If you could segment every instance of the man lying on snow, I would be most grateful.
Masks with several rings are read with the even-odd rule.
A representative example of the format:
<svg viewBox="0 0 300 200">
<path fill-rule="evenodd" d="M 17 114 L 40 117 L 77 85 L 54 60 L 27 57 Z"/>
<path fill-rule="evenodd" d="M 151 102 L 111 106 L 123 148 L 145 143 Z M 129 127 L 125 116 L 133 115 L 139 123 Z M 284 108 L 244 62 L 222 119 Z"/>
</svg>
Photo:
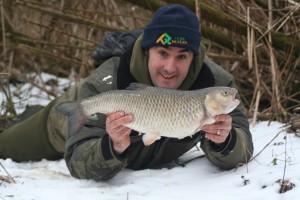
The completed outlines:
<svg viewBox="0 0 300 200">
<path fill-rule="evenodd" d="M 115 112 L 105 115 L 97 113 L 89 117 L 85 122 L 83 127 L 76 133 L 68 131 L 68 117 L 55 109 L 64 102 L 85 99 L 108 91 L 125 89 L 132 83 L 140 83 L 160 88 L 192 91 L 215 86 L 236 87 L 232 76 L 205 56 L 205 48 L 201 43 L 201 36 L 198 18 L 194 13 L 184 6 L 176 4 L 170 4 L 160 8 L 137 39 L 119 56 L 113 56 L 105 61 L 87 78 L 71 88 L 64 94 L 51 102 L 44 108 L 29 118 L 5 130 L 0 133 L 0 158 L 10 158 L 18 162 L 45 159 L 54 160 L 64 158 L 72 176 L 83 179 L 105 180 L 114 176 L 124 168 L 137 169 L 153 168 L 161 164 L 172 161 L 179 157 L 192 148 L 199 142 L 208 159 L 215 165 L 223 169 L 232 169 L 240 163 L 246 163 L 253 154 L 253 146 L 248 121 L 243 112 L 243 106 L 241 102 L 230 114 L 217 114 L 214 118 L 215 122 L 201 126 L 203 116 L 199 116 L 199 128 L 196 133 L 184 138 L 160 137 L 152 138 L 148 144 L 144 146 L 143 135 L 125 125 L 134 122 L 136 116 L 120 111 Z M 190 115 L 194 115 L 194 110 L 189 110 Z M 142 110 L 142 105 L 134 105 Z M 221 95 L 227 95 L 226 91 Z M 70 127 L 78 125 L 74 123 Z"/>
</svg>

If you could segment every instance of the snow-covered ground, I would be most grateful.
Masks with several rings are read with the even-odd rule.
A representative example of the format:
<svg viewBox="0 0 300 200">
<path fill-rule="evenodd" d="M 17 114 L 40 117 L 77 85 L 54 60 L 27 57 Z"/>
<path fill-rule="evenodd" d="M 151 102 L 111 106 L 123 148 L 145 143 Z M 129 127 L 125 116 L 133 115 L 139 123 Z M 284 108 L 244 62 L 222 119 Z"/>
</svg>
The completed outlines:
<svg viewBox="0 0 300 200">
<path fill-rule="evenodd" d="M 278 200 L 298 200 L 300 195 L 300 138 L 293 133 L 286 133 L 284 125 L 275 121 L 270 123 L 263 121 L 251 127 L 255 148 L 254 159 L 248 164 L 229 171 L 224 171 L 220 170 L 214 166 L 204 157 L 195 159 L 188 163 L 183 167 L 179 165 L 170 169 L 164 168 L 155 170 L 151 169 L 136 171 L 125 169 L 112 179 L 104 182 L 98 182 L 90 180 L 79 180 L 71 177 L 65 164 L 64 160 L 54 161 L 48 161 L 44 160 L 39 162 L 17 163 L 9 159 L 4 160 L 0 159 L 0 200 L 52 200 L 56 199 L 65 200 L 80 200 L 84 199 L 93 200 L 106 200 L 110 199 L 125 200 L 139 200 L 144 199 L 151 200 L 170 199 L 174 200 L 191 199 L 204 199 L 217 200 L 221 199 L 232 200 L 263 200 L 267 199 Z M 197 157 L 203 154 L 197 147 L 188 152 L 179 159 L 183 161 Z M 47 98 L 39 101 L 41 92 L 37 92 L 36 98 L 31 96 L 27 98 L 31 100 L 33 104 L 41 104 L 45 105 L 51 98 Z M 291 186 L 291 190 L 284 193 L 279 193 L 283 178 Z M 16 183 L 9 183 L 1 179 L 8 176 L 7 171 Z M 3 94 L 0 93 L 0 104 L 5 100 Z M 30 91 L 32 95 L 33 90 Z"/>
</svg>

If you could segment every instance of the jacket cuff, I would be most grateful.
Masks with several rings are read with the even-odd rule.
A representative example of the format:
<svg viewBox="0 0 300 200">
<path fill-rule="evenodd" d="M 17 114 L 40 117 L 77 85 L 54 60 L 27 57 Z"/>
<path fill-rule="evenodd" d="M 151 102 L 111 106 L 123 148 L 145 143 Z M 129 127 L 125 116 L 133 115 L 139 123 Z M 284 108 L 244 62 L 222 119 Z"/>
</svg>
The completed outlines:
<svg viewBox="0 0 300 200">
<path fill-rule="evenodd" d="M 117 158 L 120 161 L 122 161 L 128 157 L 128 148 L 121 154 L 120 155 L 118 154 L 113 150 L 112 143 L 108 135 L 104 135 L 102 138 L 101 145 L 101 149 L 103 157 L 106 161 L 109 160 Z"/>
<path fill-rule="evenodd" d="M 226 140 L 222 144 L 218 145 L 210 141 L 210 145 L 215 152 L 217 152 L 221 153 L 221 155 L 225 156 L 230 154 L 233 150 L 236 144 L 237 138 L 236 132 L 234 128 L 232 128 L 229 135 Z"/>
</svg>

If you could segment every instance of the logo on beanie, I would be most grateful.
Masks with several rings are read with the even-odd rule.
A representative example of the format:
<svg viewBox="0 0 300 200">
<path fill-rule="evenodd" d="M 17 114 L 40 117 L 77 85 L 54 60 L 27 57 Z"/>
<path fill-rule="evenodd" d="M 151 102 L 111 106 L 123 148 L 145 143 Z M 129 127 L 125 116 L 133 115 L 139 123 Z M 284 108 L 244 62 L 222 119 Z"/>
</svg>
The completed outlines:
<svg viewBox="0 0 300 200">
<path fill-rule="evenodd" d="M 172 38 L 169 34 L 165 33 L 163 33 L 156 41 L 156 43 L 162 43 L 160 44 L 164 45 L 179 44 L 184 45 L 188 44 L 187 40 L 184 38 L 186 37 L 178 36 Z"/>
<path fill-rule="evenodd" d="M 156 41 L 156 43 L 160 43 L 159 42 L 163 44 L 164 45 L 170 45 L 171 43 L 172 38 L 169 34 L 165 33 L 163 33 Z"/>
</svg>

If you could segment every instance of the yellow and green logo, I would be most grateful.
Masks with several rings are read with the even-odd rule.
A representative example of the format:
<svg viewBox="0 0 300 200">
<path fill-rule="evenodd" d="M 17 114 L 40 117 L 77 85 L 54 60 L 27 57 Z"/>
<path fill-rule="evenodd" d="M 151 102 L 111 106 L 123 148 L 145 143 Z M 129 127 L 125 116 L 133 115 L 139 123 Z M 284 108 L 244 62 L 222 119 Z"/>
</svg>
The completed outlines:
<svg viewBox="0 0 300 200">
<path fill-rule="evenodd" d="M 172 38 L 168 33 L 163 33 L 161 36 L 160 35 L 156 41 L 156 43 L 162 43 L 160 44 L 164 45 L 179 44 L 184 45 L 188 44 L 187 39 L 186 41 L 185 37 L 181 36 L 176 36 Z"/>
<path fill-rule="evenodd" d="M 156 43 L 161 43 L 163 45 L 170 45 L 171 43 L 172 38 L 169 34 L 165 33 L 163 33 L 156 41 Z"/>
</svg>

